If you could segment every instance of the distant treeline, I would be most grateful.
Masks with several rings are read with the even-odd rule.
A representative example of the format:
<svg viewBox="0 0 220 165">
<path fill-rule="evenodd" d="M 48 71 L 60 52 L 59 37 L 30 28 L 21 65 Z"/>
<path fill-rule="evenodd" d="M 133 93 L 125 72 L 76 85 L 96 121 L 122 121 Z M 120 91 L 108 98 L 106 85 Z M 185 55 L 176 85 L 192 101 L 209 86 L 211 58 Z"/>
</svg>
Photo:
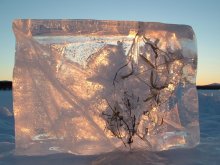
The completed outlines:
<svg viewBox="0 0 220 165">
<path fill-rule="evenodd" d="M 11 90 L 12 88 L 12 81 L 0 81 L 0 90 Z M 218 85 L 209 85 L 197 86 L 197 89 L 206 90 L 219 90 L 220 88 L 220 84 L 216 84 Z"/>
<path fill-rule="evenodd" d="M 12 88 L 12 81 L 0 81 L 0 90 L 11 90 Z"/>
<path fill-rule="evenodd" d="M 220 89 L 220 85 L 204 85 L 202 86 L 197 86 L 197 89 L 204 90 L 219 90 Z"/>
</svg>

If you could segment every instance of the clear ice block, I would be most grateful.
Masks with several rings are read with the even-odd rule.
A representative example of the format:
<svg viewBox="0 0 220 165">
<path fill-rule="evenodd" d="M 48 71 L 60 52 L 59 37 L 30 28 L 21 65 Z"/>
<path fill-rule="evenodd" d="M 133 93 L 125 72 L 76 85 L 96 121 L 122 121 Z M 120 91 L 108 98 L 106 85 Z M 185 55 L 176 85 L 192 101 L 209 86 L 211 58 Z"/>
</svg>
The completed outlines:
<svg viewBox="0 0 220 165">
<path fill-rule="evenodd" d="M 16 38 L 16 56 L 13 78 L 13 90 L 14 102 L 16 154 L 37 155 L 65 152 L 86 155 L 90 155 L 119 150 L 145 150 L 158 151 L 181 147 L 193 147 L 199 143 L 200 135 L 198 119 L 198 101 L 195 83 L 196 79 L 197 55 L 195 35 L 191 27 L 186 25 L 180 25 L 157 23 L 122 21 L 76 20 L 15 20 L 12 25 Z"/>
</svg>

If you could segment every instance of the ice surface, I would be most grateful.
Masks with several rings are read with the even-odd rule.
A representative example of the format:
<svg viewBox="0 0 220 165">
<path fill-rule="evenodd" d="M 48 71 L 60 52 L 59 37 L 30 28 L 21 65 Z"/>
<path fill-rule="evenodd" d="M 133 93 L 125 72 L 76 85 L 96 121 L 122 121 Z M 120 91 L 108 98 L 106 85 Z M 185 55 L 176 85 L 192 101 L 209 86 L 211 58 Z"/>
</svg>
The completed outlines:
<svg viewBox="0 0 220 165">
<path fill-rule="evenodd" d="M 143 150 L 158 151 L 181 147 L 193 147 L 199 143 L 198 102 L 195 84 L 196 76 L 197 56 L 194 32 L 191 27 L 184 25 L 172 25 L 168 24 L 122 21 L 72 20 L 17 20 L 12 24 L 16 38 L 16 55 L 13 82 L 16 154 L 36 155 L 49 154 L 60 152 L 88 155 L 98 154 L 118 150 Z"/>
<path fill-rule="evenodd" d="M 8 139 L 15 136 L 10 130 L 14 127 L 14 123 L 8 120 L 7 116 L 0 115 L 0 134 L 6 130 L 8 132 L 4 139 L 2 139 L 2 135 L 0 135 L 1 140 L 0 143 L 0 165 L 37 165 L 41 164 L 48 165 L 54 164 L 52 165 L 92 165 L 90 164 L 101 165 L 105 164 L 112 165 L 117 165 L 126 164 L 130 165 L 147 164 L 153 164 L 168 165 L 172 164 L 177 165 L 193 165 L 197 164 L 204 165 L 217 165 L 220 160 L 220 113 L 219 109 L 220 105 L 220 90 L 198 90 L 200 121 L 201 139 L 200 144 L 193 148 L 187 149 L 178 149 L 168 150 L 160 152 L 148 152 L 144 151 L 126 152 L 117 152 L 119 151 L 98 155 L 86 156 L 62 153 L 54 154 L 50 155 L 34 156 L 26 156 L 14 155 L 14 143 L 8 143 Z M 12 91 L 0 91 L 0 113 L 2 105 L 3 106 L 8 109 L 13 110 L 8 107 L 12 107 L 11 95 Z"/>
</svg>

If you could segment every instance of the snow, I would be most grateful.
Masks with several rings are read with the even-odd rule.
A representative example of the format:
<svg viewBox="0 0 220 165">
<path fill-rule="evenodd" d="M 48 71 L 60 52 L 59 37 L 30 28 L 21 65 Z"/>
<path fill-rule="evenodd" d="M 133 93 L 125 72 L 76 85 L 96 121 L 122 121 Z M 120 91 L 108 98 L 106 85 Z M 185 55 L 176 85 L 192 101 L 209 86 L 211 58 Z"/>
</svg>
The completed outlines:
<svg viewBox="0 0 220 165">
<path fill-rule="evenodd" d="M 199 101 L 201 140 L 200 144 L 196 147 L 191 149 L 175 149 L 166 151 L 156 152 L 139 151 L 133 152 L 121 152 L 117 151 L 110 153 L 91 156 L 82 156 L 71 154 L 56 154 L 40 156 L 16 156 L 14 153 L 14 143 L 7 142 L 10 136 L 14 136 L 13 133 L 9 133 L 6 135 L 5 142 L 1 141 L 0 146 L 0 165 L 37 165 L 41 164 L 46 165 L 87 165 L 91 164 L 96 165 L 106 165 L 104 164 L 113 165 L 117 165 L 126 164 L 130 165 L 145 164 L 153 164 L 168 165 L 172 164 L 177 165 L 193 165 L 197 164 L 204 165 L 210 164 L 211 165 L 215 165 L 219 164 L 220 158 L 219 156 L 220 152 L 220 113 L 219 109 L 220 105 L 220 90 L 199 90 L 198 93 Z M 11 91 L 0 91 L 0 106 L 2 111 L 3 107 L 8 109 L 12 112 L 13 110 L 8 107 L 12 107 Z M 9 130 L 11 126 L 14 127 L 13 122 L 7 122 L 8 120 L 7 116 L 0 116 L 0 123 L 4 123 L 7 124 L 3 127 Z M 2 124 L 0 124 L 0 135 L 3 131 Z"/>
</svg>

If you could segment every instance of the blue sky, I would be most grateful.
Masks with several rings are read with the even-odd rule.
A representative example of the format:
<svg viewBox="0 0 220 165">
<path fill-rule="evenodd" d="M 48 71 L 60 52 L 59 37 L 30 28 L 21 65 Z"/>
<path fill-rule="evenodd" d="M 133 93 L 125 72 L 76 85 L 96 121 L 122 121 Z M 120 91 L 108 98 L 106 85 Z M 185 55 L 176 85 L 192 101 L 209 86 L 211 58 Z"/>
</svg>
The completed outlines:
<svg viewBox="0 0 220 165">
<path fill-rule="evenodd" d="M 10 0 L 0 0 L 0 80 L 12 80 L 12 76 L 15 56 L 15 38 L 11 28 L 12 21 L 17 18 L 60 19 L 94 19 L 117 20 L 129 20 L 151 22 L 158 22 L 180 24 L 186 24 L 192 26 L 197 36 L 198 52 L 198 65 L 197 84 L 207 84 L 215 82 L 220 83 L 220 23 L 220 0 L 137 0 L 106 0 L 108 1 L 100 0 L 82 0 L 78 1 L 70 0 Z"/>
</svg>

